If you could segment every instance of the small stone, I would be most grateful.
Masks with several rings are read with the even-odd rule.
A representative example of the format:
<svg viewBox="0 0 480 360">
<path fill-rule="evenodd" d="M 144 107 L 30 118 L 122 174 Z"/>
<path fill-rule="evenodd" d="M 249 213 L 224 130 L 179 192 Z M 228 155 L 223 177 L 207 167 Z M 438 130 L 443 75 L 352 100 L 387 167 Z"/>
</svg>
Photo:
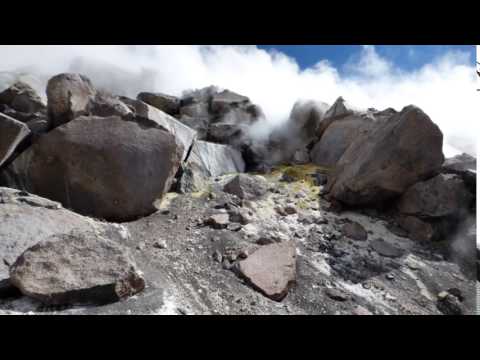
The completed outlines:
<svg viewBox="0 0 480 360">
<path fill-rule="evenodd" d="M 334 288 L 327 288 L 325 291 L 326 295 L 333 300 L 338 301 L 344 302 L 344 301 L 348 300 L 348 296 L 346 294 L 339 290 Z"/>
<path fill-rule="evenodd" d="M 367 240 L 368 236 L 367 232 L 366 231 L 363 227 L 363 226 L 356 222 L 351 222 L 346 224 L 342 227 L 342 231 L 343 235 L 357 241 L 363 241 Z"/>
<path fill-rule="evenodd" d="M 377 238 L 371 242 L 370 247 L 382 256 L 386 257 L 393 258 L 401 257 L 404 253 L 404 251 L 392 245 L 381 238 Z"/>
<path fill-rule="evenodd" d="M 242 226 L 240 224 L 236 223 L 231 223 L 227 225 L 227 230 L 233 231 L 236 232 L 241 230 Z"/>
<path fill-rule="evenodd" d="M 290 205 L 284 208 L 285 213 L 289 215 L 293 215 L 293 214 L 297 213 L 297 211 L 295 207 Z"/>
<path fill-rule="evenodd" d="M 158 241 L 154 242 L 153 247 L 160 249 L 166 249 L 167 247 L 166 241 L 164 240 L 156 240 Z"/>
<path fill-rule="evenodd" d="M 221 251 L 216 250 L 213 254 L 212 256 L 214 261 L 219 262 L 217 263 L 222 263 L 222 258 L 223 258 L 221 253 L 219 252 Z"/>
<path fill-rule="evenodd" d="M 243 251 L 242 249 L 238 255 L 238 258 L 241 259 L 246 259 L 248 256 L 248 252 L 245 248 Z"/>
<path fill-rule="evenodd" d="M 391 274 L 386 274 L 386 278 L 389 280 L 394 280 L 395 279 L 393 275 Z"/>
<path fill-rule="evenodd" d="M 225 213 L 219 213 L 221 214 L 216 214 L 209 217 L 205 222 L 205 224 L 210 226 L 215 229 L 223 229 L 227 227 L 229 223 L 229 215 Z"/>
</svg>

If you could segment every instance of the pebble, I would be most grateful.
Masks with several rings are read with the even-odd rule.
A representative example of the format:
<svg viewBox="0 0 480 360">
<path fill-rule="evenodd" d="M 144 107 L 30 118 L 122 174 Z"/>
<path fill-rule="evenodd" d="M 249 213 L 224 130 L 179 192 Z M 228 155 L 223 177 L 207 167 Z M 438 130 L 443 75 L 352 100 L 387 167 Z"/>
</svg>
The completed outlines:
<svg viewBox="0 0 480 360">
<path fill-rule="evenodd" d="M 154 242 L 153 247 L 160 249 L 166 249 L 167 247 L 166 241 L 164 240 L 156 240 L 158 241 Z"/>
</svg>

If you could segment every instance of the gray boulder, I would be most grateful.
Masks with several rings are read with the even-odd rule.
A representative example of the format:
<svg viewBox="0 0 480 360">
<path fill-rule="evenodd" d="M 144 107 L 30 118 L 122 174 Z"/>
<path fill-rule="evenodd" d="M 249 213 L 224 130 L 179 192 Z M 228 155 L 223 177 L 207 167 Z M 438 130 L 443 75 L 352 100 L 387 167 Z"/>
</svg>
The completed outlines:
<svg viewBox="0 0 480 360">
<path fill-rule="evenodd" d="M 296 250 L 294 242 L 284 242 L 266 245 L 261 247 L 239 263 L 239 272 L 247 281 L 251 285 L 257 290 L 269 298 L 276 301 L 281 301 L 287 294 L 291 286 L 295 283 L 296 275 Z"/>
<path fill-rule="evenodd" d="M 213 94 L 211 101 L 211 108 L 212 112 L 219 114 L 229 112 L 232 108 L 239 107 L 249 104 L 250 102 L 249 98 L 238 94 L 228 90 L 224 90 L 224 91 Z"/>
<path fill-rule="evenodd" d="M 79 116 L 89 114 L 89 103 L 95 98 L 96 92 L 90 80 L 85 76 L 78 74 L 72 74 L 64 73 L 52 77 L 48 82 L 46 91 L 47 93 L 47 104 L 49 116 L 53 127 L 56 127 L 66 123 Z"/>
<path fill-rule="evenodd" d="M 240 174 L 236 176 L 225 185 L 223 190 L 228 193 L 235 195 L 241 199 L 248 200 L 255 200 L 263 196 L 267 193 L 268 189 L 268 183 L 263 177 L 256 175 Z"/>
<path fill-rule="evenodd" d="M 327 187 L 331 197 L 350 205 L 357 205 L 378 204 L 400 195 L 409 187 L 419 181 L 424 180 L 437 174 L 444 160 L 442 151 L 443 135 L 438 126 L 434 124 L 426 114 L 415 106 L 407 106 L 400 113 L 396 114 L 364 135 L 357 138 L 348 148 L 338 162 L 335 170 L 331 173 Z"/>
<path fill-rule="evenodd" d="M 120 242 L 125 240 L 128 234 L 123 226 L 95 221 L 72 212 L 63 208 L 61 204 L 38 196 L 14 189 L 0 187 L 0 243 L 0 280 L 8 278 L 8 265 L 12 265 L 19 256 L 28 248 L 53 235 L 67 234 L 75 230 L 79 232 L 94 232 L 101 236 L 105 236 Z"/>
<path fill-rule="evenodd" d="M 398 210 L 403 214 L 417 216 L 421 218 L 462 217 L 470 207 L 473 198 L 460 176 L 452 174 L 439 174 L 433 178 L 413 185 L 402 195 L 397 204 Z"/>
<path fill-rule="evenodd" d="M 456 174 L 461 176 L 472 195 L 476 196 L 476 158 L 465 153 L 463 153 L 452 158 L 446 159 L 442 167 L 442 173 L 449 174 Z"/>
<path fill-rule="evenodd" d="M 143 290 L 145 286 L 145 282 L 132 259 L 123 247 L 111 240 L 89 233 L 67 235 L 55 235 L 27 249 L 10 268 L 10 281 L 15 286 L 25 295 L 29 296 L 49 305 L 80 304 L 86 303 L 101 304 L 109 303 L 124 299 Z"/>
<path fill-rule="evenodd" d="M 6 115 L 0 113 L 0 167 L 11 157 L 17 147 L 30 133 L 28 126 Z"/>
<path fill-rule="evenodd" d="M 32 87 L 24 82 L 18 81 L 2 92 L 0 94 L 0 104 L 6 105 L 16 111 L 22 113 L 30 113 L 43 112 L 46 110 L 46 106 L 43 102 L 40 97 Z"/>
<path fill-rule="evenodd" d="M 137 99 L 146 103 L 168 114 L 173 116 L 179 113 L 180 105 L 180 99 L 176 97 L 159 93 L 142 92 L 137 95 Z"/>
<path fill-rule="evenodd" d="M 197 135 L 195 130 L 185 125 L 173 117 L 164 112 L 141 101 L 125 98 L 121 99 L 134 110 L 135 121 L 140 123 L 145 122 L 149 124 L 148 127 L 153 125 L 162 129 L 173 135 L 178 145 L 183 147 L 182 161 L 186 160 L 189 151 Z"/>
<path fill-rule="evenodd" d="M 144 122 L 126 121 L 119 117 L 114 116 L 106 118 L 94 117 L 80 117 L 48 133 L 24 152 L 10 165 L 9 170 L 16 187 L 62 203 L 65 207 L 70 208 L 81 214 L 114 221 L 126 221 L 150 214 L 156 210 L 153 203 L 169 189 L 182 159 L 183 146 L 177 142 L 174 136 L 153 122 Z"/>
<path fill-rule="evenodd" d="M 205 185 L 208 178 L 215 177 L 231 173 L 241 173 L 245 171 L 245 165 L 241 153 L 237 150 L 227 145 L 218 144 L 202 141 L 195 141 L 193 145 L 189 156 L 185 164 L 182 165 L 182 176 L 180 180 L 180 193 L 200 191 Z"/>
</svg>

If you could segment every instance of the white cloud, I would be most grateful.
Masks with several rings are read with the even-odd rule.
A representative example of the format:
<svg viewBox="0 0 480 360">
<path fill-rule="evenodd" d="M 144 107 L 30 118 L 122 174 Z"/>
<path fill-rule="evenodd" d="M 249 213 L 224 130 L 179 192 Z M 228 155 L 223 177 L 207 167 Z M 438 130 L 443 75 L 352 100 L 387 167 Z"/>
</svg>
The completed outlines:
<svg viewBox="0 0 480 360">
<path fill-rule="evenodd" d="M 285 120 L 297 99 L 309 99 L 331 103 L 340 95 L 354 105 L 363 108 L 374 107 L 380 109 L 391 107 L 399 110 L 410 103 L 420 107 L 440 126 L 448 143 L 462 150 L 469 150 L 480 132 L 478 121 L 478 95 L 474 64 L 468 64 L 468 54 L 460 52 L 449 52 L 432 59 L 430 63 L 415 71 L 408 72 L 402 71 L 391 62 L 379 55 L 373 46 L 364 46 L 358 56 L 349 59 L 342 72 L 332 66 L 328 61 L 322 60 L 309 69 L 301 70 L 295 60 L 277 51 L 268 52 L 253 46 L 91 46 L 0 46 L 0 72 L 18 70 L 35 73 L 40 76 L 39 88 L 44 89 L 46 79 L 56 73 L 68 71 L 82 72 L 89 76 L 95 84 L 126 95 L 134 96 L 141 91 L 158 91 L 179 95 L 186 89 L 199 88 L 213 84 L 244 94 L 262 106 L 270 122 L 276 124 Z M 451 154 L 448 144 L 444 147 L 447 155 Z"/>
</svg>

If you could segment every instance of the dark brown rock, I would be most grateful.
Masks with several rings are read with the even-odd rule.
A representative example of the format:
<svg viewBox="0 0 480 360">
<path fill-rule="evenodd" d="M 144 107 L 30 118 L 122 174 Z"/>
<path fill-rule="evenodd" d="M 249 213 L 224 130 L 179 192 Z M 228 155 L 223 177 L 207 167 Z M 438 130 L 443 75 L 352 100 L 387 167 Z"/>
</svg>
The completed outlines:
<svg viewBox="0 0 480 360">
<path fill-rule="evenodd" d="M 57 128 L 41 138 L 13 162 L 9 168 L 17 182 L 16 187 L 62 203 L 65 207 L 73 209 L 81 214 L 114 221 L 126 221 L 150 214 L 156 210 L 153 204 L 155 200 L 160 198 L 170 187 L 181 160 L 184 147 L 176 143 L 174 136 L 153 123 L 141 124 L 114 116 L 106 118 L 92 117 L 80 117 L 63 126 Z"/>
<path fill-rule="evenodd" d="M 327 186 L 331 196 L 350 205 L 357 205 L 378 204 L 400 195 L 409 187 L 415 183 L 426 179 L 438 173 L 444 159 L 442 151 L 443 136 L 438 126 L 433 123 L 428 116 L 415 106 L 407 106 L 399 113 L 394 115 L 386 121 L 381 123 L 365 135 L 356 139 L 347 150 L 337 164 L 335 171 L 331 174 Z"/>
</svg>

